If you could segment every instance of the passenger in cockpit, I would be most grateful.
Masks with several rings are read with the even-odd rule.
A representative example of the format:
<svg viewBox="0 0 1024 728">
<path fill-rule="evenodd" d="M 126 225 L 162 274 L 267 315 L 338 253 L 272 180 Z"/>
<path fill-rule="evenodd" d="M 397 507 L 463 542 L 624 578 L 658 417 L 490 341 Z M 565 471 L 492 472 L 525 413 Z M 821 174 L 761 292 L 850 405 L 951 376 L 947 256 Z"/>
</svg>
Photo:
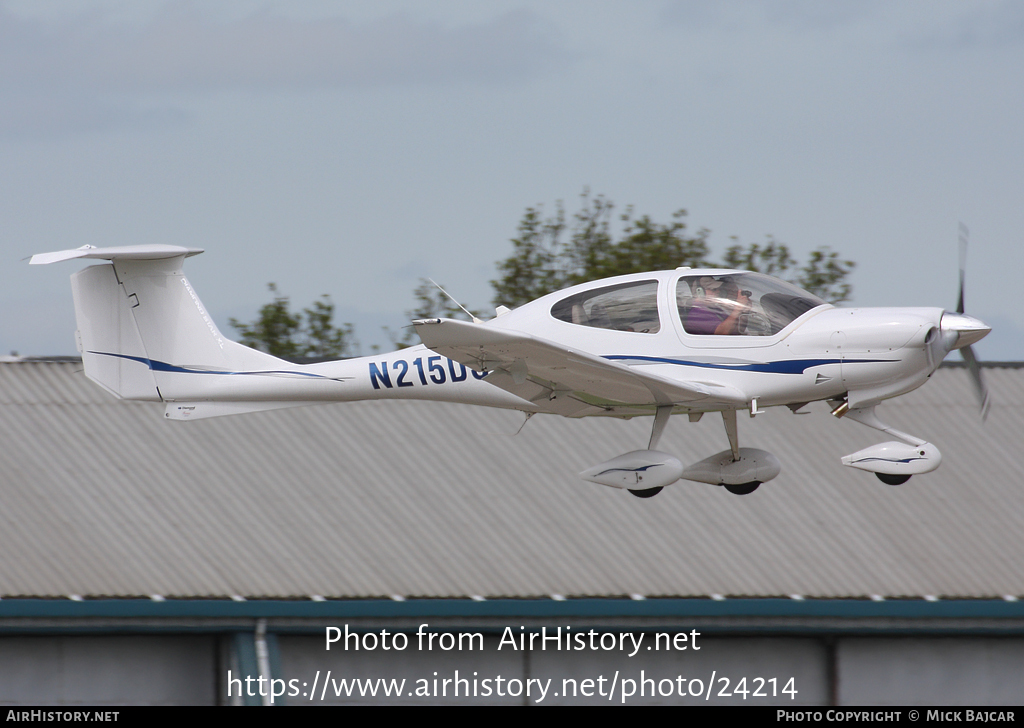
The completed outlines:
<svg viewBox="0 0 1024 728">
<path fill-rule="evenodd" d="M 718 280 L 709 276 L 701 279 L 697 291 L 698 296 L 690 307 L 685 322 L 685 329 L 689 334 L 708 335 L 730 335 L 739 334 L 739 322 L 741 315 L 749 311 L 751 307 L 749 292 L 742 290 L 730 279 Z"/>
<path fill-rule="evenodd" d="M 731 279 L 726 279 L 719 291 L 719 299 L 728 311 L 728 315 L 716 328 L 714 333 L 720 335 L 733 335 L 743 333 L 739 330 L 740 318 L 751 310 L 750 291 L 741 290 Z"/>
</svg>

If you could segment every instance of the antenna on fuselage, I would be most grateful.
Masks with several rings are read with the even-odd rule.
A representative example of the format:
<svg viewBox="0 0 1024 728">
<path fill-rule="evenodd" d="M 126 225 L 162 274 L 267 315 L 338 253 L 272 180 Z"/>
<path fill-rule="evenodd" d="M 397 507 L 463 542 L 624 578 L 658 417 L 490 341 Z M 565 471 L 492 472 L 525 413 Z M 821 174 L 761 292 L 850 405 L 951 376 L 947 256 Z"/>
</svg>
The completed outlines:
<svg viewBox="0 0 1024 728">
<path fill-rule="evenodd" d="M 484 322 L 467 309 L 442 287 L 429 277 L 428 280 L 434 285 L 447 297 L 469 316 L 473 322 L 479 324 Z"/>
</svg>

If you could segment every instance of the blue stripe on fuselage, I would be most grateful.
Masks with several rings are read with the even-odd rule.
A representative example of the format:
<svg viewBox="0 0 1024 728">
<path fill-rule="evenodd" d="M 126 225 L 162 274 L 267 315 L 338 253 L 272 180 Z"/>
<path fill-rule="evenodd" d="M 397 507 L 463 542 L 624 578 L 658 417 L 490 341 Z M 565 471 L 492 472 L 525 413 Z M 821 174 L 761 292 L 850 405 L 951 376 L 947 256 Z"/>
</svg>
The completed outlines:
<svg viewBox="0 0 1024 728">
<path fill-rule="evenodd" d="M 146 358 L 107 352 L 90 351 L 87 353 L 126 359 L 145 364 L 153 371 L 165 372 L 224 375 L 266 375 L 283 374 L 325 379 L 334 379 L 323 375 L 308 372 L 281 370 L 233 371 L 215 371 L 186 368 L 159 361 Z"/>
<path fill-rule="evenodd" d="M 828 359 L 786 360 L 773 362 L 738 364 L 723 364 L 657 357 L 617 355 L 603 357 L 610 360 L 618 360 L 635 361 L 647 363 L 664 363 L 702 368 L 736 371 L 747 371 L 765 373 L 792 374 L 801 374 L 810 368 L 830 364 L 872 362 L 885 362 L 893 360 L 854 360 Z"/>
</svg>

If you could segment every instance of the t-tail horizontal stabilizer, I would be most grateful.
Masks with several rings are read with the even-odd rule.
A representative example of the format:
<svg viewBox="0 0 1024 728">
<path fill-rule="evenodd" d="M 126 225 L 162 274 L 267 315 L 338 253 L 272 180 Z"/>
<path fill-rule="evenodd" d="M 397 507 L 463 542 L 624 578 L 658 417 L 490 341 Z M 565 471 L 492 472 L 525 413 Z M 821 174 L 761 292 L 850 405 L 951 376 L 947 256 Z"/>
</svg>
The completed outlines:
<svg viewBox="0 0 1024 728">
<path fill-rule="evenodd" d="M 190 368 L 228 372 L 292 369 L 294 365 L 224 338 L 182 272 L 183 260 L 203 250 L 170 245 L 138 245 L 106 248 L 87 246 L 78 249 L 33 255 L 29 263 L 36 265 L 82 258 L 111 261 L 88 267 L 71 276 L 77 324 L 77 342 L 87 376 L 120 398 L 155 401 L 178 399 L 181 378 L 174 375 Z"/>
</svg>

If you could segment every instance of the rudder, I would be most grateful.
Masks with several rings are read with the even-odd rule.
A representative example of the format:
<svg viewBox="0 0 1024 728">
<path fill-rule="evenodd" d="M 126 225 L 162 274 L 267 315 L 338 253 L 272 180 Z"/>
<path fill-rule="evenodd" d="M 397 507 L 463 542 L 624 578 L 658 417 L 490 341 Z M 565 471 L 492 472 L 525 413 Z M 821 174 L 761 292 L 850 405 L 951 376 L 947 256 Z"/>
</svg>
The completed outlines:
<svg viewBox="0 0 1024 728">
<path fill-rule="evenodd" d="M 76 342 L 83 361 L 86 376 L 118 397 L 154 401 L 161 399 L 152 370 L 141 362 L 148 358 L 128 302 L 118 282 L 112 265 L 96 265 L 84 269 L 70 276 L 77 323 Z"/>
</svg>

